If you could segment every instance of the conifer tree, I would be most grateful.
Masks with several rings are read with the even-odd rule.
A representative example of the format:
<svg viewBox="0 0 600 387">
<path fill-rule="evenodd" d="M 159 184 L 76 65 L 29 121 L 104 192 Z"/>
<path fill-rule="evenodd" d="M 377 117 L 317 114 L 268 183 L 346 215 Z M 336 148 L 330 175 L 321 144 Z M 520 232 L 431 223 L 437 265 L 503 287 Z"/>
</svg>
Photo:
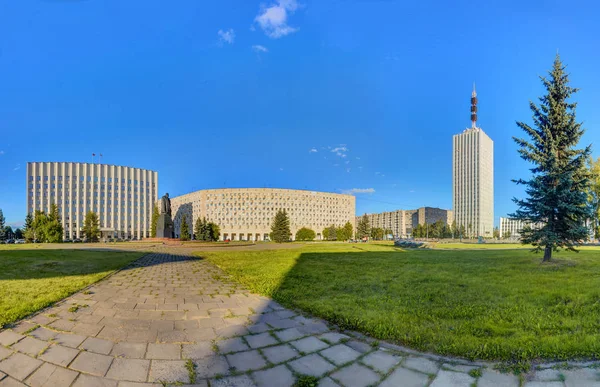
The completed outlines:
<svg viewBox="0 0 600 387">
<path fill-rule="evenodd" d="M 5 218 L 1 209 L 0 210 L 0 241 L 4 241 L 6 239 L 5 224 Z"/>
<path fill-rule="evenodd" d="M 156 237 L 156 233 L 158 220 L 159 216 L 160 216 L 158 206 L 156 203 L 153 208 L 152 216 L 151 221 L 151 237 L 154 238 Z"/>
<path fill-rule="evenodd" d="M 182 241 L 186 241 L 190 240 L 190 236 L 189 229 L 185 216 L 183 216 L 181 221 L 180 234 L 180 240 Z"/>
<path fill-rule="evenodd" d="M 359 221 L 358 225 L 357 226 L 357 239 L 359 239 L 370 236 L 370 224 L 368 216 L 364 214 Z"/>
<path fill-rule="evenodd" d="M 278 243 L 289 242 L 290 236 L 290 227 L 289 218 L 285 209 L 280 209 L 276 214 L 272 224 L 271 231 L 271 237 L 274 241 Z"/>
<path fill-rule="evenodd" d="M 536 252 L 544 251 L 543 261 L 551 261 L 552 252 L 561 248 L 576 251 L 575 244 L 588 238 L 589 232 L 585 223 L 591 216 L 591 207 L 586 200 L 590 182 L 590 172 L 585 166 L 591 152 L 591 146 L 581 149 L 575 148 L 584 132 L 581 123 L 577 123 L 575 114 L 576 104 L 568 100 L 578 90 L 569 86 L 569 78 L 558 54 L 548 77 L 541 78 L 547 93 L 541 97 L 539 106 L 530 101 L 530 108 L 533 113 L 534 128 L 523 122 L 516 123 L 531 139 L 513 138 L 520 147 L 519 151 L 520 157 L 534 165 L 531 169 L 532 175 L 529 180 L 518 179 L 513 181 L 526 187 L 527 198 L 523 199 L 513 199 L 519 208 L 510 216 L 530 224 L 540 224 L 542 227 L 525 227 L 521 234 L 523 244 L 533 244 Z"/>
<path fill-rule="evenodd" d="M 32 243 L 35 238 L 35 232 L 33 226 L 33 217 L 31 213 L 27 213 L 25 220 L 25 223 L 23 231 L 24 236 L 27 243 Z"/>
<path fill-rule="evenodd" d="M 97 214 L 93 211 L 89 211 L 86 215 L 84 220 L 83 233 L 88 242 L 98 242 L 101 234 L 100 229 L 99 219 Z"/>
</svg>

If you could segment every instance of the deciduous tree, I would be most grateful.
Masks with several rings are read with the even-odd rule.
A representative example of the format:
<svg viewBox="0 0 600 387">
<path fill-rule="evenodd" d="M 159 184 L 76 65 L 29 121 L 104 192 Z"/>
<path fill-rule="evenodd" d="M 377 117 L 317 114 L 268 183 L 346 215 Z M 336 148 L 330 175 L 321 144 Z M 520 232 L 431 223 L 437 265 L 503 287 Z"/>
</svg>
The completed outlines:
<svg viewBox="0 0 600 387">
<path fill-rule="evenodd" d="M 302 228 L 301 228 L 297 231 L 295 236 L 295 240 L 300 241 L 312 241 L 314 240 L 316 236 L 315 232 L 311 229 L 304 227 Z"/>
</svg>

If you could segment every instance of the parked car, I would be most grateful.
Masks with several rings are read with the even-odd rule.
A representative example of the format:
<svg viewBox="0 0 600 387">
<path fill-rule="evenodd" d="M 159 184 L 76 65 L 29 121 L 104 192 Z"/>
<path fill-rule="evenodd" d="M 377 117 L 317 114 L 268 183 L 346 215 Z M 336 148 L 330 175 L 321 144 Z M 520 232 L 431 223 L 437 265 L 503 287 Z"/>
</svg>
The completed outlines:
<svg viewBox="0 0 600 387">
<path fill-rule="evenodd" d="M 25 240 L 23 239 L 16 239 L 15 242 L 15 244 L 25 244 Z"/>
<path fill-rule="evenodd" d="M 63 240 L 63 243 L 71 243 L 72 241 L 68 238 L 67 238 Z"/>
<path fill-rule="evenodd" d="M 75 239 L 73 239 L 73 243 L 81 243 L 82 241 L 81 239 L 77 238 Z"/>
<path fill-rule="evenodd" d="M 6 244 L 13 244 L 15 243 L 14 239 L 8 239 L 6 242 Z"/>
</svg>

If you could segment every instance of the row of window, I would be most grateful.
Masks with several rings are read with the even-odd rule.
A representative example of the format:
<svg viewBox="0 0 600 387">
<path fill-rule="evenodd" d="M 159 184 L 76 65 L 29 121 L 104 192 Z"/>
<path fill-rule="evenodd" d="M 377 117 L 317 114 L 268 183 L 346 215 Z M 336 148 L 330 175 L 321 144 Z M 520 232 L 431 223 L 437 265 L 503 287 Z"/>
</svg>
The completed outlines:
<svg viewBox="0 0 600 387">
<path fill-rule="evenodd" d="M 103 177 L 94 176 L 93 180 L 91 176 L 87 176 L 87 180 L 84 176 L 80 176 L 78 181 L 84 182 L 99 182 L 105 183 L 107 179 Z M 43 181 L 63 181 L 63 176 L 42 176 L 37 175 L 35 181 L 42 181 L 42 177 L 43 177 Z M 134 183 L 134 185 L 138 185 L 138 179 L 129 179 L 121 178 L 120 182 L 123 183 L 127 182 L 129 184 Z M 77 181 L 77 177 L 75 176 L 71 177 L 67 175 L 65 178 L 65 181 Z M 119 182 L 119 180 L 119 178 L 115 178 L 109 177 L 108 180 L 109 183 L 115 182 Z M 151 186 L 150 185 L 150 181 L 140 181 L 139 180 L 140 185 L 144 185 L 145 182 L 147 187 Z M 34 176 L 30 175 L 29 177 L 29 181 L 34 181 Z M 153 188 L 156 183 L 152 183 Z"/>
</svg>

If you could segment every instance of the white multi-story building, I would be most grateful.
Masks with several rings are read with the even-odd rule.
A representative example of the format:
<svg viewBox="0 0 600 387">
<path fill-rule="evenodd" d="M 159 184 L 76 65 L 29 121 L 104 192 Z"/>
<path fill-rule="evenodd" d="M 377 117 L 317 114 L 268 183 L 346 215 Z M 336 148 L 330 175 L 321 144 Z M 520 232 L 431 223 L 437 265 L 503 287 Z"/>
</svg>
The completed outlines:
<svg viewBox="0 0 600 387">
<path fill-rule="evenodd" d="M 38 210 L 48 213 L 52 204 L 56 204 L 64 231 L 64 237 L 72 239 L 84 237 L 81 232 L 87 212 L 92 211 L 98 214 L 103 239 L 135 239 L 150 237 L 150 226 L 153 207 L 158 198 L 158 172 L 136 168 L 101 164 L 65 162 L 28 162 L 27 167 L 27 211 L 33 215 Z"/>
<path fill-rule="evenodd" d="M 493 237 L 494 203 L 493 152 L 494 154 L 493 141 L 476 125 L 477 117 L 477 93 L 473 90 L 471 101 L 471 116 L 472 126 L 461 133 L 453 136 L 453 208 L 457 227 L 463 226 L 468 237 Z"/>
<path fill-rule="evenodd" d="M 171 198 L 171 204 L 176 237 L 180 235 L 182 219 L 185 218 L 191 233 L 198 218 L 204 218 L 219 225 L 221 233 L 220 240 L 268 241 L 273 220 L 278 209 L 285 209 L 289 217 L 291 235 L 293 239 L 297 230 L 305 226 L 316 232 L 316 239 L 322 239 L 322 230 L 332 225 L 340 227 L 349 222 L 354 223 L 355 213 L 355 197 L 351 195 L 301 190 L 261 188 L 236 188 L 234 189 L 214 189 L 202 190 Z"/>
<path fill-rule="evenodd" d="M 535 229 L 540 227 L 544 225 L 540 223 L 525 222 L 519 219 L 500 217 L 500 222 L 499 235 L 502 240 L 508 238 L 518 240 L 521 236 L 521 232 L 525 226 L 529 226 Z"/>
</svg>

